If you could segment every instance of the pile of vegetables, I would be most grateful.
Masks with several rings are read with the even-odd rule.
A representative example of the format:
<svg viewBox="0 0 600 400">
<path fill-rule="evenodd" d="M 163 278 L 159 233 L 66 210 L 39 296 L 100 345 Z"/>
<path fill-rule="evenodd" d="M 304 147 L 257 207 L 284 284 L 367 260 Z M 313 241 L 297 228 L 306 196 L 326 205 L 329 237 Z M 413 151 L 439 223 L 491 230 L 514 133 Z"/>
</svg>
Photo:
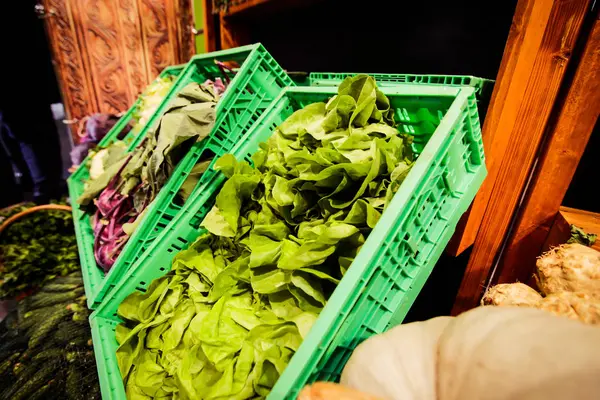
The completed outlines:
<svg viewBox="0 0 600 400">
<path fill-rule="evenodd" d="M 562 292 L 584 292 L 595 298 L 600 299 L 600 252 L 589 247 L 576 243 L 556 247 L 550 250 L 537 260 L 536 265 L 536 283 L 541 292 L 545 295 Z"/>
<path fill-rule="evenodd" d="M 544 254 L 537 260 L 535 278 L 540 293 L 523 283 L 499 284 L 488 289 L 482 299 L 482 305 L 519 306 L 533 307 L 548 311 L 556 315 L 566 316 L 590 324 L 600 324 L 600 252 L 580 243 L 593 244 L 596 238 L 576 228 L 572 230 L 572 239 L 568 243 L 554 248 Z"/>
<path fill-rule="evenodd" d="M 70 273 L 79 269 L 77 246 L 71 213 L 63 210 L 38 210 L 14 220 L 0 234 L 0 298 L 15 296 L 44 284 L 47 280 Z M 34 207 L 34 203 L 26 203 L 1 211 L 0 216 L 0 223 L 7 221 L 10 217 Z"/>
<path fill-rule="evenodd" d="M 93 152 L 90 152 L 91 156 L 88 161 L 89 178 L 86 182 L 86 187 L 90 187 L 94 184 L 93 181 L 101 177 L 104 173 L 112 165 L 119 162 L 123 157 L 126 152 L 127 146 L 123 141 L 115 141 L 105 148 L 99 149 Z"/>
<path fill-rule="evenodd" d="M 344 80 L 336 95 L 326 103 L 315 103 L 295 112 L 275 130 L 272 136 L 253 157 L 254 167 L 227 154 L 216 162 L 216 168 L 228 177 L 203 225 L 208 231 L 187 249 L 177 254 L 167 275 L 152 282 L 146 293 L 134 292 L 120 304 L 118 312 L 125 322 L 117 327 L 117 357 L 128 398 L 167 397 L 173 395 L 193 399 L 239 399 L 266 396 L 281 374 L 408 172 L 412 164 L 411 137 L 401 135 L 395 127 L 393 111 L 386 96 L 378 90 L 372 77 L 362 75 Z"/>
<path fill-rule="evenodd" d="M 36 204 L 32 202 L 22 202 L 24 203 L 19 203 L 5 208 L 0 210 L 0 224 L 4 223 L 7 219 L 28 209 L 35 206 Z"/>
<path fill-rule="evenodd" d="M 0 400 L 36 399 L 66 399 L 71 400 L 100 399 L 99 386 L 91 340 L 91 336 L 81 274 L 77 272 L 47 281 L 38 293 L 21 301 L 16 311 L 10 314 L 0 325 Z"/>
<path fill-rule="evenodd" d="M 139 102 L 132 115 L 132 117 L 135 123 L 133 129 L 134 132 L 138 132 L 147 124 L 149 120 L 168 93 L 175 81 L 176 76 L 168 75 L 163 77 L 159 77 L 149 84 L 139 98 Z"/>
<path fill-rule="evenodd" d="M 481 302 L 482 305 L 493 305 L 516 306 L 526 306 L 537 307 L 543 298 L 538 291 L 523 283 L 517 282 L 518 283 L 506 284 L 499 284 L 490 288 L 485 292 Z"/>
<path fill-rule="evenodd" d="M 126 153 L 124 146 L 110 146 L 100 160 L 99 173 L 92 164 L 93 179 L 87 182 L 85 191 L 77 202 L 94 214 L 93 225 L 95 239 L 94 251 L 97 264 L 106 272 L 110 270 L 130 236 L 143 216 L 144 211 L 157 195 L 172 173 L 176 165 L 185 155 L 193 143 L 204 139 L 211 131 L 215 121 L 215 107 L 219 97 L 213 85 L 192 83 L 181 90 L 168 107 L 155 129 L 149 132 L 142 143 L 132 153 Z M 196 169 L 196 173 L 191 175 L 191 179 L 197 181 L 200 172 Z M 199 166 L 205 169 L 209 162 L 203 159 Z M 186 197 L 190 193 L 182 191 L 181 196 Z M 191 186 L 186 183 L 185 188 Z"/>
<path fill-rule="evenodd" d="M 594 325 L 600 323 L 600 253 L 586 246 L 592 246 L 596 236 L 587 234 L 577 227 L 572 227 L 572 240 L 542 255 L 538 261 L 535 275 L 540 292 L 522 283 L 496 285 L 487 291 L 481 305 L 520 306 L 516 307 L 497 307 L 483 306 L 454 317 L 440 317 L 399 326 L 368 339 L 356 348 L 342 371 L 340 384 L 319 382 L 304 388 L 297 399 L 304 400 L 345 399 L 350 400 L 417 399 L 445 400 L 486 398 L 499 400 L 520 398 L 561 399 L 569 398 L 594 399 L 600 397 L 600 386 L 597 378 L 600 371 L 600 330 Z M 551 314 L 570 317 L 557 318 Z"/>
<path fill-rule="evenodd" d="M 175 80 L 175 76 L 170 75 L 163 77 L 159 77 L 149 85 L 146 88 L 139 98 L 140 100 L 132 114 L 132 121 L 125 126 L 118 135 L 117 146 L 125 147 L 125 143 L 120 142 L 130 131 L 139 132 L 145 126 L 173 85 Z M 74 165 L 78 165 L 84 160 L 86 156 L 89 156 L 88 163 L 92 163 L 93 160 L 102 153 L 103 149 L 98 147 L 98 144 L 114 126 L 118 122 L 119 117 L 115 115 L 105 114 L 94 114 L 87 121 L 85 125 L 85 134 L 81 139 L 79 144 L 75 146 L 71 153 L 71 159 Z M 96 167 L 100 164 L 97 160 Z"/>
<path fill-rule="evenodd" d="M 78 132 L 78 136 L 80 136 L 79 143 L 72 149 L 70 154 L 72 163 L 74 168 L 82 163 L 87 156 L 93 157 L 99 149 L 98 144 L 114 127 L 120 119 L 117 115 L 109 114 L 97 113 L 83 119 L 86 123 L 82 126 L 85 128 L 85 132 Z M 127 124 L 117 135 L 117 140 L 123 140 L 131 130 L 131 124 Z"/>
<path fill-rule="evenodd" d="M 333 384 L 316 384 L 301 393 L 299 400 L 343 399 L 350 400 L 400 399 L 451 400 L 489 399 L 496 400 L 521 399 L 596 399 L 600 397 L 600 386 L 598 380 L 600 369 L 600 329 L 565 318 L 558 318 L 548 313 L 527 307 L 479 307 L 455 317 L 443 317 L 397 326 L 382 334 L 371 337 L 357 347 L 343 369 L 340 381 L 343 387 L 337 387 Z M 373 395 L 368 397 L 356 391 Z"/>
</svg>

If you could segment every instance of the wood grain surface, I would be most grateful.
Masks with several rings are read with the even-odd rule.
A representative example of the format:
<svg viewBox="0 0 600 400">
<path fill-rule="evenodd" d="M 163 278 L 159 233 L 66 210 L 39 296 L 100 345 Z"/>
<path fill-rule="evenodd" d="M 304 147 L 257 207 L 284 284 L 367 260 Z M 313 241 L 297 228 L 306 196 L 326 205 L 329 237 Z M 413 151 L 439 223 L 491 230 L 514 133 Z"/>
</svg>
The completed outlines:
<svg viewBox="0 0 600 400">
<path fill-rule="evenodd" d="M 178 58 L 183 62 L 189 60 L 195 53 L 195 39 L 191 29 L 194 27 L 194 21 L 193 4 L 191 0 L 175 0 L 175 25 L 177 33 L 177 42 L 179 45 L 179 53 Z"/>
<path fill-rule="evenodd" d="M 218 23 L 216 23 L 216 17 L 213 11 L 213 0 L 202 0 L 203 10 L 203 20 L 204 32 L 205 48 L 207 52 L 216 51 L 218 46 L 217 45 L 218 34 L 217 33 Z"/>
<path fill-rule="evenodd" d="M 570 239 L 570 226 L 575 225 L 590 234 L 596 234 L 600 238 L 600 218 L 600 214 L 567 207 L 560 207 L 549 233 L 543 245 L 541 252 L 545 252 L 551 248 L 564 243 Z M 592 247 L 600 252 L 600 240 L 598 238 Z M 530 274 L 527 278 L 531 276 L 533 271 L 530 271 Z M 522 280 L 526 283 L 526 278 Z"/>
<path fill-rule="evenodd" d="M 45 21 L 68 119 L 79 120 L 95 112 L 116 113 L 126 111 L 133 103 L 139 94 L 165 67 L 186 62 L 194 53 L 193 38 L 191 30 L 192 11 L 191 0 L 44 0 L 45 10 L 53 10 L 54 14 Z"/>
<path fill-rule="evenodd" d="M 560 88 L 571 53 L 590 5 L 588 0 L 561 1 L 557 0 L 519 0 L 501 68 L 502 70 L 492 105 L 489 110 L 483 130 L 488 132 L 484 139 L 487 155 L 488 176 L 473 205 L 470 218 L 482 219 L 453 310 L 454 315 L 476 306 L 495 262 L 531 171 L 552 108 Z"/>
<path fill-rule="evenodd" d="M 124 44 L 119 33 L 119 9 L 117 3 L 99 0 L 78 0 L 74 2 L 80 11 L 74 15 L 78 18 L 81 31 L 80 43 L 85 43 L 85 51 L 84 55 L 88 57 L 89 63 L 89 70 L 95 90 L 98 104 L 98 112 L 113 113 L 128 110 L 133 96 L 127 72 L 127 64 L 124 52 Z"/>
<path fill-rule="evenodd" d="M 140 15 L 142 26 L 142 33 L 144 40 L 146 53 L 147 67 L 149 76 L 155 77 L 167 66 L 178 63 L 177 57 L 179 52 L 176 39 L 177 35 L 174 18 L 175 18 L 174 0 L 139 0 Z"/>
<path fill-rule="evenodd" d="M 45 19 L 46 29 L 50 39 L 53 61 L 59 82 L 67 115 L 71 118 L 78 118 L 89 114 L 98 107 L 94 90 L 90 79 L 85 73 L 83 53 L 78 40 L 70 4 L 70 0 L 44 0 L 42 3 L 47 11 L 53 10 L 54 16 Z"/>
<path fill-rule="evenodd" d="M 502 259 L 498 267 L 498 282 L 507 283 L 526 280 L 533 273 L 536 258 L 539 254 L 557 213 L 600 114 L 600 21 L 596 20 L 579 61 L 575 74 L 564 99 L 556 111 L 556 118 L 548 127 L 547 134 L 549 138 L 543 150 L 525 200 L 520 210 L 520 216 Z"/>
<path fill-rule="evenodd" d="M 123 62 L 129 82 L 130 90 L 132 91 L 131 95 L 135 97 L 137 93 L 141 93 L 147 85 L 154 77 L 149 75 L 146 66 L 146 59 L 144 51 L 144 44 L 142 38 L 138 4 L 136 0 L 118 0 L 119 9 L 118 16 L 118 30 L 122 41 L 123 49 Z"/>
</svg>

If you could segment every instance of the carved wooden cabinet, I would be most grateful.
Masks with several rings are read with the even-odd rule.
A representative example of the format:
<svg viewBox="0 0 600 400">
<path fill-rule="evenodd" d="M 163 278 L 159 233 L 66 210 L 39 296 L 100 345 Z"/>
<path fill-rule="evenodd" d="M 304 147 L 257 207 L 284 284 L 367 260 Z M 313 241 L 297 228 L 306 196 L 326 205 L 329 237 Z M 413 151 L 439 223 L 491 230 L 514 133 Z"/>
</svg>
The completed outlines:
<svg viewBox="0 0 600 400">
<path fill-rule="evenodd" d="M 106 112 L 117 113 L 128 109 L 145 86 L 167 66 L 186 62 L 194 52 L 192 28 L 193 24 L 193 13 L 191 0 L 40 0 L 37 10 L 45 22 L 53 53 L 53 61 L 58 78 L 68 118 L 76 121 L 95 112 Z"/>
</svg>

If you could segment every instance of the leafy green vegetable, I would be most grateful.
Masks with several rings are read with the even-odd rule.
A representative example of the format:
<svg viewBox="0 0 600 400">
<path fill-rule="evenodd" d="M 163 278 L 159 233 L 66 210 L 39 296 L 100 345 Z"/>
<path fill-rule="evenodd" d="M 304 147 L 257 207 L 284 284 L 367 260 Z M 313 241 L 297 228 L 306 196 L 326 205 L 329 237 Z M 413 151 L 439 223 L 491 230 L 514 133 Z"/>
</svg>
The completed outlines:
<svg viewBox="0 0 600 400">
<path fill-rule="evenodd" d="M 179 190 L 179 196 L 183 204 L 192 193 L 194 189 L 200 180 L 202 176 L 209 166 L 212 161 L 212 157 L 205 160 L 202 160 L 195 165 L 186 179 Z"/>
<path fill-rule="evenodd" d="M 149 84 L 140 96 L 140 101 L 133 114 L 133 118 L 135 122 L 133 129 L 135 132 L 139 132 L 148 122 L 149 118 L 151 117 L 171 88 L 175 80 L 175 76 L 170 75 L 163 77 L 159 77 Z"/>
<path fill-rule="evenodd" d="M 139 101 L 136 105 L 135 109 L 132 114 L 134 125 L 131 132 L 138 133 L 145 126 L 173 85 L 175 80 L 175 76 L 169 75 L 164 77 L 159 77 L 150 84 L 139 97 Z M 112 157 L 123 155 L 127 146 L 126 141 L 117 140 L 104 148 L 97 147 L 89 150 L 88 154 L 89 158 L 87 164 L 90 174 L 90 178 L 86 184 L 89 185 L 91 181 L 100 177 L 107 167 L 119 161 L 122 157 L 116 160 Z"/>
<path fill-rule="evenodd" d="M 60 210 L 40 210 L 22 217 L 11 224 L 0 235 L 0 298 L 18 295 L 22 292 L 44 284 L 48 280 L 57 275 L 64 275 L 79 269 L 78 254 L 71 213 Z M 27 204 L 13 209 L 6 213 L 7 217 L 32 207 L 35 204 Z"/>
<path fill-rule="evenodd" d="M 86 183 L 86 186 L 90 185 L 93 180 L 97 179 L 103 175 L 105 171 L 112 167 L 113 165 L 121 163 L 125 156 L 126 146 L 124 142 L 120 141 L 116 141 L 108 146 L 99 150 L 93 154 L 90 158 L 89 172 L 90 178 Z M 103 179 L 107 179 L 106 175 Z"/>
<path fill-rule="evenodd" d="M 207 230 L 187 249 L 175 255 L 170 273 L 152 282 L 146 293 L 134 292 L 122 302 L 118 312 L 126 322 L 118 326 L 116 334 L 119 345 L 117 358 L 128 396 L 135 398 L 163 397 L 173 393 L 192 399 L 241 399 L 266 396 L 283 371 L 372 229 L 412 165 L 411 138 L 400 134 L 395 128 L 389 101 L 377 88 L 372 78 L 362 75 L 345 81 L 330 102 L 311 104 L 291 115 L 253 157 L 254 167 L 228 154 L 214 165 L 228 177 L 203 225 Z"/>
<path fill-rule="evenodd" d="M 294 322 L 280 319 L 270 310 L 268 298 L 254 294 L 247 283 L 248 275 L 247 257 L 230 262 L 242 250 L 230 241 L 205 234 L 189 248 L 176 256 L 171 274 L 153 282 L 146 293 L 137 293 L 127 298 L 119 307 L 119 314 L 133 325 L 132 330 L 121 324 L 116 331 L 120 346 L 117 352 L 118 363 L 126 385 L 128 396 L 161 396 L 178 391 L 190 398 L 249 398 L 257 390 L 261 390 L 259 383 L 270 388 L 301 341 L 300 331 Z"/>
<path fill-rule="evenodd" d="M 18 303 L 17 310 L 7 315 L 7 320 L 15 322 L 7 324 L 6 320 L 0 323 L 0 399 L 82 399 L 100 399 L 98 378 L 90 341 L 91 335 L 88 319 L 89 313 L 85 305 L 85 297 L 82 296 L 74 300 L 65 299 L 60 303 L 50 307 L 43 306 L 48 296 L 62 296 L 65 292 L 45 291 L 46 287 L 56 288 L 75 285 L 74 290 L 80 290 L 84 287 L 80 273 L 72 273 L 64 277 L 56 277 L 43 286 L 40 292 L 24 299 Z M 85 319 L 80 322 L 72 321 L 73 317 L 79 313 L 85 313 Z"/>
<path fill-rule="evenodd" d="M 105 166 L 102 173 L 95 179 L 88 181 L 84 192 L 77 201 L 81 205 L 96 209 L 94 220 L 94 251 L 97 264 L 107 272 L 113 265 L 127 241 L 140 222 L 146 209 L 170 177 L 179 161 L 183 158 L 194 142 L 203 140 L 211 131 L 215 121 L 215 108 L 218 97 L 212 86 L 191 83 L 180 91 L 162 116 L 158 125 L 148 133 L 143 142 L 129 154 L 114 149 L 101 159 L 111 159 L 111 164 Z M 180 190 L 180 197 L 185 201 L 208 165 L 208 161 L 204 160 L 196 166 Z"/>
<path fill-rule="evenodd" d="M 200 86 L 196 83 L 190 83 L 177 96 L 165 112 L 156 128 L 150 131 L 143 142 L 133 152 L 128 158 L 122 159 L 124 163 L 115 162 L 100 176 L 89 184 L 83 194 L 77 201 L 83 206 L 87 205 L 100 193 L 104 190 L 115 176 L 119 178 L 116 186 L 122 195 L 131 195 L 139 183 L 143 183 L 145 191 L 155 192 L 163 185 L 179 160 L 187 150 L 180 147 L 191 139 L 198 142 L 209 134 L 214 123 L 216 99 L 209 88 Z"/>
<path fill-rule="evenodd" d="M 570 230 L 571 228 L 571 236 L 567 242 L 568 243 L 578 243 L 587 246 L 591 246 L 595 243 L 597 236 L 596 234 L 587 234 L 584 230 L 580 228 L 575 225 L 571 225 Z"/>
<path fill-rule="evenodd" d="M 3 223 L 7 219 L 14 215 L 15 215 L 32 207 L 36 206 L 36 204 L 32 202 L 22 202 L 24 203 L 19 203 L 0 210 L 0 223 Z"/>
</svg>

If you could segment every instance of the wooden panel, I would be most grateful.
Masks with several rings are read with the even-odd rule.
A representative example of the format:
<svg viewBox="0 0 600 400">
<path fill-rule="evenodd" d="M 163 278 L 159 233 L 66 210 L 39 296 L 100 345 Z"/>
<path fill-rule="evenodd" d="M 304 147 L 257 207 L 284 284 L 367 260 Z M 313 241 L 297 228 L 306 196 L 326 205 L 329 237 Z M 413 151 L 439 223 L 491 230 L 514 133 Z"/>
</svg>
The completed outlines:
<svg viewBox="0 0 600 400">
<path fill-rule="evenodd" d="M 543 245 L 541 252 L 547 251 L 552 247 L 562 244 L 569 240 L 570 236 L 570 226 L 575 225 L 583 229 L 586 233 L 595 234 L 600 238 L 600 214 L 561 206 L 551 227 L 547 238 Z M 592 247 L 600 252 L 600 240 L 596 240 Z"/>
<path fill-rule="evenodd" d="M 220 10 L 220 13 L 228 17 L 232 17 L 253 18 L 257 16 L 263 16 L 266 14 L 275 14 L 284 10 L 288 10 L 293 7 L 299 7 L 306 6 L 321 0 L 242 0 L 229 2 L 224 10 Z"/>
<path fill-rule="evenodd" d="M 249 44 L 249 35 L 247 28 L 242 20 L 225 17 L 222 13 L 219 17 L 220 25 L 220 33 L 221 49 L 227 49 Z"/>
<path fill-rule="evenodd" d="M 133 94 L 130 88 L 126 65 L 123 61 L 125 57 L 121 35 L 119 35 L 119 11 L 117 3 L 103 0 L 77 0 L 77 6 L 79 10 L 74 15 L 78 17 L 81 28 L 81 43 L 85 43 L 85 53 L 89 59 L 89 69 L 95 89 L 98 103 L 98 111 L 105 113 L 119 113 L 128 109 L 133 100 Z"/>
<path fill-rule="evenodd" d="M 220 48 L 225 49 L 250 44 L 252 40 L 249 28 L 246 22 L 258 17 L 265 18 L 267 15 L 277 19 L 277 13 L 283 10 L 288 10 L 294 7 L 308 6 L 321 0 L 242 0 L 227 3 L 224 9 L 219 10 L 219 20 Z M 209 34 L 214 31 L 208 22 L 207 27 Z"/>
<path fill-rule="evenodd" d="M 600 23 L 597 19 L 589 35 L 572 82 L 561 105 L 554 123 L 550 124 L 548 130 L 549 140 L 538 163 L 534 178 L 528 189 L 528 194 L 520 212 L 520 217 L 499 266 L 499 283 L 523 281 L 529 277 L 534 270 L 536 258 L 540 253 L 553 221 L 571 181 L 600 114 Z"/>
<path fill-rule="evenodd" d="M 45 20 L 54 62 L 68 118 L 75 122 L 91 114 L 99 112 L 118 113 L 128 109 L 143 89 L 167 66 L 186 62 L 194 51 L 191 28 L 192 12 L 190 0 L 42 0 L 48 16 Z"/>
<path fill-rule="evenodd" d="M 55 15 L 45 19 L 46 27 L 49 34 L 56 72 L 58 78 L 68 119 L 80 119 L 97 109 L 96 97 L 89 78 L 86 74 L 81 49 L 78 42 L 70 5 L 68 0 L 44 0 L 43 4 L 47 12 L 52 11 Z"/>
<path fill-rule="evenodd" d="M 174 0 L 138 0 L 138 5 L 142 23 L 142 35 L 145 45 L 148 75 L 153 79 L 167 66 L 179 63 L 178 55 L 177 33 L 175 25 L 175 13 Z"/>
<path fill-rule="evenodd" d="M 192 33 L 192 28 L 194 24 L 193 8 L 191 0 L 176 0 L 176 14 L 175 21 L 178 21 L 175 25 L 177 29 L 177 43 L 179 43 L 179 53 L 177 59 L 177 63 L 183 63 L 188 61 L 195 53 L 195 44 L 194 37 Z"/>
<path fill-rule="evenodd" d="M 233 5 L 229 6 L 223 14 L 229 15 L 233 15 L 247 11 L 255 7 L 262 6 L 266 5 L 268 3 L 277 2 L 273 0 L 247 0 L 241 1 L 233 2 Z"/>
<path fill-rule="evenodd" d="M 135 100 L 138 94 L 142 92 L 148 84 L 154 77 L 148 76 L 145 57 L 140 24 L 141 22 L 138 8 L 136 0 L 118 0 L 118 7 L 119 36 L 123 47 L 123 62 L 129 82 L 131 97 L 130 102 Z"/>
<path fill-rule="evenodd" d="M 203 24 L 205 44 L 205 48 L 206 52 L 211 52 L 217 50 L 217 42 L 218 34 L 216 28 L 215 20 L 215 16 L 213 13 L 213 0 L 202 0 L 203 10 Z"/>
<path fill-rule="evenodd" d="M 483 214 L 471 256 L 452 313 L 457 314 L 476 306 L 497 255 L 501 247 L 527 180 L 547 122 L 565 72 L 566 67 L 590 2 L 586 0 L 558 1 L 546 0 L 520 0 L 517 6 L 516 16 L 511 29 L 523 32 L 518 44 L 507 44 L 509 61 L 503 62 L 504 69 L 500 84 L 504 89 L 498 87 L 493 106 L 488 112 L 489 124 L 485 146 L 492 156 L 487 162 L 489 174 L 472 208 L 471 219 Z"/>
</svg>

